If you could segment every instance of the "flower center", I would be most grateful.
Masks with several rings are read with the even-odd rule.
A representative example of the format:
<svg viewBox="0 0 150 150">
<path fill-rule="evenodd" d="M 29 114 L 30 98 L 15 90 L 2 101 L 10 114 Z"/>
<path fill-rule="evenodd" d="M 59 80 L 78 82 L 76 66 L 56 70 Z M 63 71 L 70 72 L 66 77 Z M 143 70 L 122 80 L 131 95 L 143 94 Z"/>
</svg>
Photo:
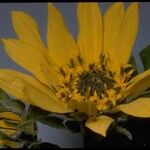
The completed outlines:
<svg viewBox="0 0 150 150">
<path fill-rule="evenodd" d="M 128 80 L 131 75 L 133 71 L 133 70 L 130 65 L 125 67 L 120 68 L 120 75 L 115 72 L 111 71 L 107 65 L 107 61 L 106 60 L 105 55 L 101 55 L 99 64 L 89 64 L 89 65 L 85 67 L 81 58 L 77 56 L 77 59 L 71 59 L 69 63 L 65 66 L 60 67 L 58 71 L 59 73 L 58 83 L 56 91 L 56 95 L 57 95 L 59 99 L 68 104 L 68 103 L 72 102 L 72 100 L 77 102 L 82 103 L 79 107 L 79 111 L 84 111 L 84 113 L 87 109 L 92 110 L 92 108 L 88 108 L 90 103 L 94 103 L 97 113 L 106 112 L 113 108 L 122 97 L 122 92 L 126 87 Z M 82 105 L 84 102 L 85 104 L 84 108 Z M 76 107 L 78 107 L 76 104 L 72 104 Z"/>
<path fill-rule="evenodd" d="M 88 94 L 91 96 L 95 95 L 94 94 L 94 92 L 96 92 L 98 97 L 101 98 L 103 93 L 103 95 L 108 95 L 106 91 L 111 88 L 113 88 L 115 82 L 112 78 L 108 77 L 107 73 L 106 73 L 99 69 L 91 69 L 90 71 L 86 71 L 80 74 L 79 76 L 79 80 L 77 82 L 77 87 L 78 91 L 82 96 L 86 96 Z"/>
</svg>

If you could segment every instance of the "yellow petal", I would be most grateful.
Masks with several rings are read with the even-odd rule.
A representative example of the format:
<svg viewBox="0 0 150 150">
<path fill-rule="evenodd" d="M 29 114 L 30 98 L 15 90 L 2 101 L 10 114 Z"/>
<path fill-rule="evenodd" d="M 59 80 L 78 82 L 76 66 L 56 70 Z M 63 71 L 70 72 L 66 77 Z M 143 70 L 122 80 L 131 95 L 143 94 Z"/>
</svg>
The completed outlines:
<svg viewBox="0 0 150 150">
<path fill-rule="evenodd" d="M 119 32 L 118 38 L 115 43 L 116 54 L 114 58 L 115 63 L 118 64 L 123 65 L 127 63 L 128 63 L 132 50 L 133 47 L 136 39 L 136 37 L 138 30 L 139 17 L 138 8 L 138 3 L 134 3 L 130 4 L 126 12 L 125 17 L 121 26 L 121 28 Z"/>
<path fill-rule="evenodd" d="M 115 112 L 119 110 L 129 115 L 135 116 L 135 117 L 150 118 L 150 98 L 140 98 L 136 100 L 127 104 L 118 105 L 113 111 Z"/>
<path fill-rule="evenodd" d="M 42 49 L 40 50 L 44 50 L 44 46 L 41 39 L 38 26 L 35 20 L 30 16 L 26 13 L 19 11 L 13 11 L 12 14 L 12 21 L 14 29 L 20 40 L 37 47 L 40 48 Z"/>
<path fill-rule="evenodd" d="M 40 82 L 32 77 L 29 76 L 23 73 L 18 72 L 13 70 L 4 69 L 0 69 L 0 88 L 1 88 L 7 92 L 11 95 L 17 97 L 19 99 L 25 101 L 23 102 L 31 103 L 31 101 L 29 101 L 28 97 L 25 95 L 23 90 L 25 86 L 24 84 L 25 82 L 34 86 L 38 88 L 42 91 L 46 93 L 49 93 L 50 90 Z"/>
<path fill-rule="evenodd" d="M 17 121 L 22 121 L 21 117 L 11 112 L 1 112 L 0 114 L 0 118 L 3 118 Z"/>
<path fill-rule="evenodd" d="M 66 104 L 62 102 L 60 101 L 62 100 L 57 99 L 56 95 L 53 94 L 55 93 L 49 92 L 49 94 L 46 94 L 39 89 L 29 84 L 26 84 L 24 91 L 29 98 L 33 105 L 34 105 L 48 111 L 58 113 L 66 113 L 72 111 L 68 109 Z"/>
<path fill-rule="evenodd" d="M 114 59 L 114 57 L 116 54 L 115 43 L 119 35 L 121 27 L 122 27 L 122 23 L 125 15 L 125 11 L 124 6 L 122 2 L 117 2 L 113 4 L 109 7 L 104 15 L 104 49 L 103 49 L 106 54 L 110 57 L 111 61 L 111 64 Z"/>
<path fill-rule="evenodd" d="M 50 57 L 55 59 L 54 60 L 58 65 L 62 66 L 62 64 L 66 64 L 70 61 L 68 60 L 73 57 L 78 55 L 78 50 L 77 45 L 74 40 L 70 33 L 68 31 L 62 16 L 60 12 L 59 12 L 57 8 L 55 8 L 51 3 L 49 4 L 48 5 L 48 23 L 47 40 Z"/>
<path fill-rule="evenodd" d="M 4 69 L 0 69 L 0 88 L 1 88 L 6 91 L 11 95 L 17 97 L 18 99 L 33 105 L 35 105 L 41 108 L 49 111 L 58 112 L 66 112 L 71 110 L 67 110 L 67 109 L 66 105 L 59 100 L 56 99 L 56 97 L 49 88 L 45 86 L 40 82 L 32 77 L 29 76 L 22 73 L 17 72 L 12 70 Z"/>
<path fill-rule="evenodd" d="M 51 80 L 50 77 L 52 78 L 52 74 L 53 76 L 51 69 L 51 65 L 44 54 L 42 54 L 39 48 L 23 42 L 19 40 L 11 39 L 3 39 L 2 42 L 4 43 L 5 49 L 5 50 L 10 57 L 18 64 L 29 71 L 37 78 L 42 82 L 46 84 L 46 85 L 50 85 Z"/>
<path fill-rule="evenodd" d="M 14 135 L 14 133 L 15 135 L 17 131 L 15 130 L 10 129 L 0 128 L 0 132 L 2 132 L 7 135 L 10 136 Z"/>
<path fill-rule="evenodd" d="M 19 141 L 7 140 L 3 140 L 2 144 L 10 148 L 22 148 L 23 146 L 23 142 Z"/>
<path fill-rule="evenodd" d="M 77 109 L 78 111 L 78 112 L 87 114 L 89 116 L 96 114 L 96 105 L 92 102 L 88 101 L 90 102 L 84 101 L 82 101 L 72 100 L 68 102 L 68 107 L 73 110 Z"/>
<path fill-rule="evenodd" d="M 78 3 L 77 10 L 77 14 L 79 27 L 79 31 L 77 41 L 78 45 L 80 49 L 80 53 L 82 57 L 85 61 L 85 63 L 94 63 L 99 61 L 99 55 L 102 50 L 102 17 L 101 12 L 97 3 L 91 3 L 85 2 L 87 3 Z"/>
<path fill-rule="evenodd" d="M 8 124 L 3 121 L 5 120 L 0 120 L 0 128 L 3 128 L 15 130 L 18 128 L 13 125 L 8 125 Z"/>
<path fill-rule="evenodd" d="M 150 87 L 150 69 L 138 75 L 131 80 L 130 79 L 129 85 L 123 94 L 126 96 L 127 95 L 131 95 L 138 94 L 144 91 Z"/>
<path fill-rule="evenodd" d="M 86 124 L 86 128 L 87 127 L 92 130 L 92 131 L 97 133 L 100 134 L 105 137 L 106 135 L 107 130 L 111 124 L 114 120 L 111 118 L 107 116 L 102 115 L 98 117 L 97 116 L 96 120 L 90 120 L 90 119 L 86 122 L 85 126 Z"/>
</svg>

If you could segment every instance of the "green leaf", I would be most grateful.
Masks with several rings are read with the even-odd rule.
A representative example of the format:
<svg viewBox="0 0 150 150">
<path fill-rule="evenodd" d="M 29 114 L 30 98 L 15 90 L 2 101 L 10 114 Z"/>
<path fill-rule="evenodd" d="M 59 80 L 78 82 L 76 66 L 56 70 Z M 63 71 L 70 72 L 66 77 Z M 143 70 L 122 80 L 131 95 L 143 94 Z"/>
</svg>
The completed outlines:
<svg viewBox="0 0 150 150">
<path fill-rule="evenodd" d="M 28 112 L 28 114 L 27 119 L 29 120 L 33 120 L 38 121 L 46 125 L 56 128 L 65 128 L 63 123 L 64 121 L 64 119 L 59 115 L 58 115 L 51 113 L 48 112 L 34 106 L 30 106 Z"/>
<path fill-rule="evenodd" d="M 19 122 L 17 121 L 5 119 L 3 119 L 6 124 L 10 126 L 14 127 L 19 125 Z"/>
<path fill-rule="evenodd" d="M 66 128 L 67 129 L 72 132 L 74 133 L 78 133 L 82 131 L 81 130 L 80 123 L 78 121 L 74 120 L 70 120 L 72 119 L 64 121 L 64 124 Z"/>
<path fill-rule="evenodd" d="M 57 116 L 49 114 L 49 115 L 46 116 L 39 119 L 37 120 L 40 122 L 44 124 L 52 127 L 61 129 L 65 129 L 65 127 L 63 123 L 64 121 L 64 119 L 59 116 Z"/>
<path fill-rule="evenodd" d="M 31 120 L 27 121 L 25 121 L 21 123 L 18 125 L 18 130 L 21 132 L 25 132 L 23 133 L 29 134 L 33 136 L 36 136 L 37 134 L 37 133 L 36 129 L 37 131 L 35 121 Z"/>
<path fill-rule="evenodd" d="M 37 120 L 49 114 L 50 113 L 46 111 L 34 106 L 30 105 L 28 110 L 27 119 L 28 120 Z"/>
<path fill-rule="evenodd" d="M 140 57 L 142 61 L 144 68 L 144 70 L 146 70 L 150 69 L 150 45 L 149 45 L 143 49 L 139 54 Z"/>
<path fill-rule="evenodd" d="M 12 99 L 8 96 L 6 92 L 1 89 L 0 90 L 0 107 L 3 109 L 0 111 L 4 110 L 4 112 L 6 108 L 7 111 L 15 112 L 13 113 L 19 114 L 23 114 L 24 112 L 25 106 L 26 105 L 21 102 L 17 100 Z"/>
<path fill-rule="evenodd" d="M 132 69 L 134 69 L 134 73 L 132 74 L 131 78 L 137 75 L 138 75 L 138 68 L 136 62 L 135 57 L 132 55 L 130 59 L 129 64 L 133 65 L 132 66 Z"/>
<path fill-rule="evenodd" d="M 4 146 L 8 148 L 23 148 L 24 144 L 24 142 L 22 141 L 13 141 L 7 140 L 4 142 Z"/>
<path fill-rule="evenodd" d="M 24 142 L 22 141 L 16 140 L 11 137 L 7 135 L 2 132 L 0 132 L 0 140 L 4 142 L 2 143 L 4 144 L 0 145 L 1 148 L 22 148 L 24 144 Z"/>
<path fill-rule="evenodd" d="M 137 67 L 136 61 L 134 56 L 132 55 L 130 59 L 129 64 L 133 65 L 136 69 Z"/>
<path fill-rule="evenodd" d="M 61 148 L 57 145 L 45 142 L 35 142 L 37 143 L 33 143 L 32 146 L 31 144 L 29 148 L 33 149 L 40 148 L 44 149 L 47 148 L 45 149 L 52 148 Z"/>
<path fill-rule="evenodd" d="M 122 126 L 117 125 L 115 128 L 117 132 L 119 132 L 121 134 L 125 135 L 128 139 L 132 140 L 132 134 L 130 133 L 131 132 L 126 129 L 127 128 L 120 127 Z"/>
<path fill-rule="evenodd" d="M 10 137 L 4 133 L 0 131 L 0 140 L 11 140 L 11 137 Z"/>
</svg>

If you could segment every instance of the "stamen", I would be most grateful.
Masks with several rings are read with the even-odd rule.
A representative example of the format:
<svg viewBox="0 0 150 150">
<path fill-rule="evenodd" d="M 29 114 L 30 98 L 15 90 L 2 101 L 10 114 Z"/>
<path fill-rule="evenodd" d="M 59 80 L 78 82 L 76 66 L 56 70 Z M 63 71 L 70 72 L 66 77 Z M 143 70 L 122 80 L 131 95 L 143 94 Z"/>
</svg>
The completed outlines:
<svg viewBox="0 0 150 150">
<path fill-rule="evenodd" d="M 68 64 L 70 68 L 75 68 L 75 63 L 73 59 L 70 59 L 70 63 Z"/>
<path fill-rule="evenodd" d="M 59 69 L 59 73 L 65 77 L 66 75 L 66 74 L 63 68 L 61 66 Z"/>
<path fill-rule="evenodd" d="M 79 80 L 78 80 L 76 85 L 79 92 L 82 96 L 85 96 L 89 90 L 90 88 L 90 96 L 93 96 L 95 91 L 96 91 L 97 94 L 100 98 L 102 93 L 103 94 L 108 96 L 108 95 L 106 91 L 108 89 L 113 87 L 115 82 L 114 80 L 109 78 L 103 71 L 94 69 L 95 70 L 86 71 L 80 74 L 79 76 Z"/>
<path fill-rule="evenodd" d="M 79 56 L 78 55 L 77 59 L 80 65 L 84 64 L 83 63 L 83 61 L 81 57 Z"/>
</svg>

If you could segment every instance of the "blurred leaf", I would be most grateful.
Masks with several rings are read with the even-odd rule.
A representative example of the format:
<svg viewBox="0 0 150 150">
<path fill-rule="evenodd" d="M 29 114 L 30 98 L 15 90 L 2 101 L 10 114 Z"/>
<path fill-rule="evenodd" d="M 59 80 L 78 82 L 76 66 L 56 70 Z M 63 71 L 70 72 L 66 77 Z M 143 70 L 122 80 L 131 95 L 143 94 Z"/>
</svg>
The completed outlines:
<svg viewBox="0 0 150 150">
<path fill-rule="evenodd" d="M 3 119 L 5 124 L 7 124 L 9 126 L 15 127 L 19 125 L 19 122 L 11 120 Z"/>
<path fill-rule="evenodd" d="M 40 148 L 44 149 L 44 148 L 48 149 L 49 148 L 61 148 L 57 145 L 45 142 L 35 142 L 37 143 L 33 143 L 29 148 L 33 149 L 31 148 L 33 148 L 37 149 L 35 148 Z"/>
<path fill-rule="evenodd" d="M 76 133 L 79 132 L 77 133 L 81 132 L 81 128 L 79 122 L 75 120 L 66 120 L 65 122 L 64 120 L 64 124 L 66 128 L 67 129 L 74 133 Z"/>
<path fill-rule="evenodd" d="M 36 136 L 37 134 L 36 130 L 36 126 L 35 121 L 31 120 L 32 121 L 25 121 L 19 124 L 18 127 L 18 128 L 20 132 L 25 132 L 23 133 L 29 134 L 33 136 Z"/>
<path fill-rule="evenodd" d="M 24 142 L 22 141 L 16 140 L 13 138 L 7 135 L 2 132 L 0 132 L 0 139 L 1 143 L 0 147 L 3 148 L 22 148 L 24 144 Z"/>
<path fill-rule="evenodd" d="M 129 64 L 133 65 L 136 69 L 137 67 L 136 61 L 134 56 L 132 55 L 130 59 Z"/>
<path fill-rule="evenodd" d="M 24 142 L 22 141 L 13 141 L 7 140 L 3 142 L 4 146 L 8 148 L 23 148 L 24 144 Z"/>
<path fill-rule="evenodd" d="M 63 124 L 64 120 L 63 118 L 58 115 L 54 115 L 54 114 L 43 110 L 34 106 L 30 106 L 29 109 L 27 119 L 29 120 L 33 120 L 38 121 L 49 126 L 56 128 L 65 128 Z"/>
<path fill-rule="evenodd" d="M 34 106 L 30 105 L 28 110 L 27 119 L 28 120 L 38 120 L 40 118 L 45 116 L 49 114 L 50 113 L 46 111 Z"/>
<path fill-rule="evenodd" d="M 7 140 L 10 139 L 8 140 L 13 139 L 4 133 L 0 131 L 0 140 Z"/>
<path fill-rule="evenodd" d="M 147 46 L 147 47 L 142 50 L 139 54 L 143 64 L 144 68 L 144 70 L 146 70 L 150 69 L 150 45 Z"/>
<path fill-rule="evenodd" d="M 0 90 L 0 106 L 4 108 L 1 109 L 4 109 L 5 111 L 5 109 L 18 114 L 23 114 L 24 112 L 25 106 L 26 105 L 21 102 L 17 100 L 12 99 L 8 96 L 6 92 L 1 89 Z"/>
<path fill-rule="evenodd" d="M 131 78 L 137 75 L 138 75 L 138 68 L 136 62 L 135 57 L 132 55 L 130 59 L 129 64 L 133 65 L 132 66 L 132 69 L 134 69 L 134 71 L 131 77 Z"/>
<path fill-rule="evenodd" d="M 120 127 L 122 126 L 117 125 L 115 128 L 117 132 L 118 132 L 124 135 L 129 139 L 132 140 L 132 134 L 130 133 L 131 132 L 126 129 L 127 128 Z"/>
<path fill-rule="evenodd" d="M 37 120 L 40 122 L 49 126 L 56 128 L 65 129 L 63 122 L 64 122 L 64 119 L 58 116 L 52 115 L 48 115 L 44 117 L 43 117 Z"/>
</svg>

